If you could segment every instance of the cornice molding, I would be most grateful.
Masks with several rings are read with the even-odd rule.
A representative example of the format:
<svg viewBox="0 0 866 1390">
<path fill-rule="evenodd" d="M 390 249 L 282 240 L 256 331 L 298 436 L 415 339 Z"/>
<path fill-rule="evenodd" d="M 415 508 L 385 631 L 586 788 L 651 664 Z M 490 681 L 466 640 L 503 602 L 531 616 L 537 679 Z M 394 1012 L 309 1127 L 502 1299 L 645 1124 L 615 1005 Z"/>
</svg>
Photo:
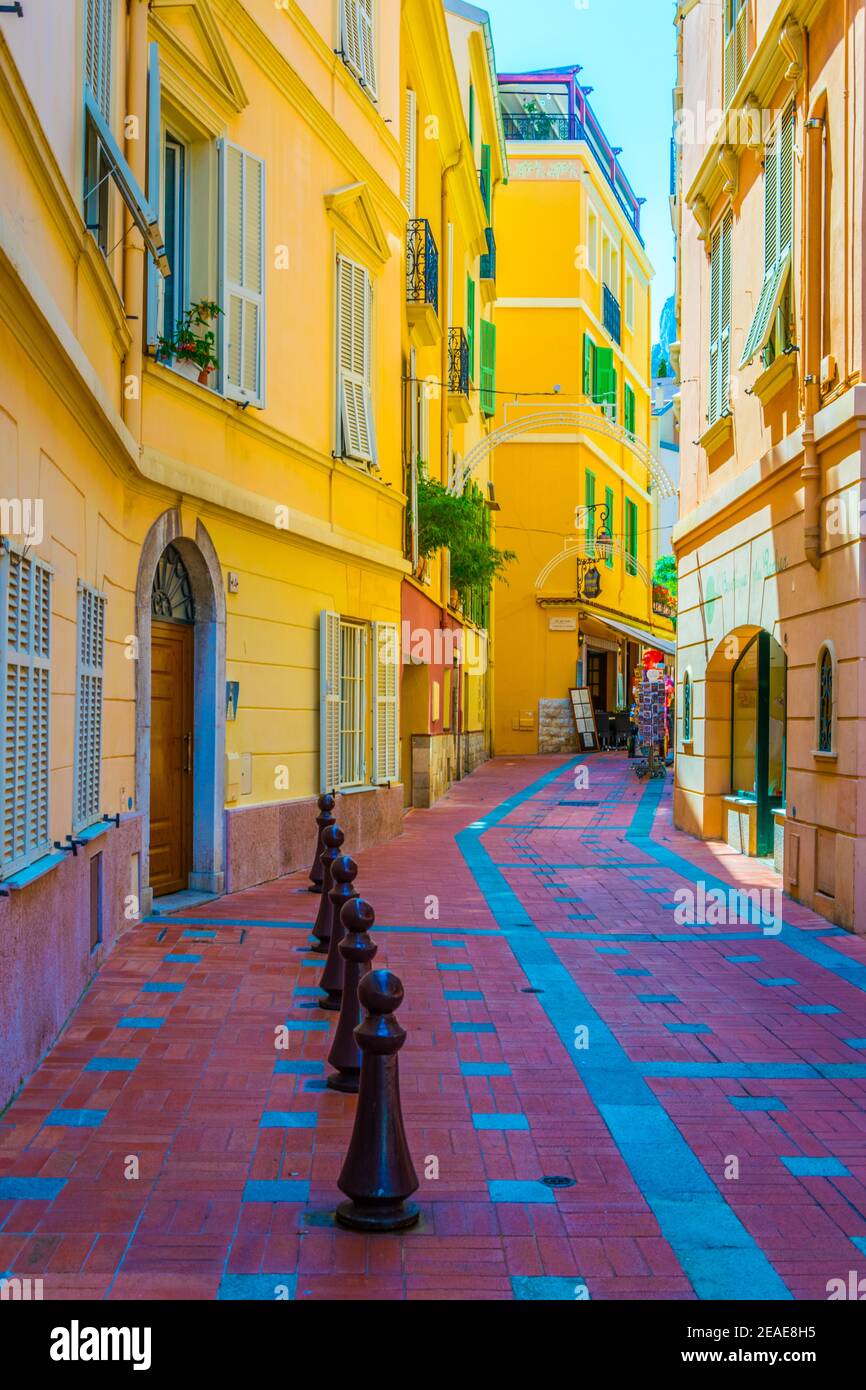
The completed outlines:
<svg viewBox="0 0 866 1390">
<path fill-rule="evenodd" d="M 151 0 L 149 12 L 149 29 L 164 51 L 169 55 L 187 83 L 205 88 L 211 97 L 215 96 L 222 107 L 229 112 L 238 113 L 248 105 L 248 98 L 213 13 L 211 0 Z M 169 11 L 187 11 L 207 53 L 212 61 L 212 66 L 206 66 L 179 36 L 170 23 Z"/>
<path fill-rule="evenodd" d="M 780 0 L 776 11 L 760 40 L 744 72 L 740 83 L 725 112 L 725 118 L 709 146 L 686 196 L 686 203 L 697 217 L 696 209 L 702 201 L 711 212 L 719 197 L 730 184 L 731 160 L 738 162 L 750 141 L 741 137 L 749 127 L 748 112 L 757 108 L 764 110 L 782 81 L 790 81 L 796 88 L 803 76 L 804 32 L 815 22 L 827 0 Z"/>
<path fill-rule="evenodd" d="M 365 260 L 372 260 L 380 270 L 391 256 L 391 250 L 368 187 L 363 183 L 354 183 L 328 193 L 323 197 L 329 218 L 339 235 L 347 237 L 351 243 L 357 242 L 363 250 Z M 356 220 L 352 220 L 348 213 L 356 212 Z"/>
</svg>

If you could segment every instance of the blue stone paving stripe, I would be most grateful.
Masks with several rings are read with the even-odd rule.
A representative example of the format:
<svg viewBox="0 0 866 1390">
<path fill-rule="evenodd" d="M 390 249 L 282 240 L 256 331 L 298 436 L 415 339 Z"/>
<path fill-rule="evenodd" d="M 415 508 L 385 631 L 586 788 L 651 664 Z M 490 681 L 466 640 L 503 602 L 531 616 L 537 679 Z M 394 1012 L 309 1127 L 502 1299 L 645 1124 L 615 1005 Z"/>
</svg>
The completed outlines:
<svg viewBox="0 0 866 1390">
<path fill-rule="evenodd" d="M 274 1070 L 276 1074 L 317 1075 L 324 1074 L 325 1067 L 323 1062 L 312 1060 L 302 1060 L 278 1059 L 275 1064 Z"/>
<path fill-rule="evenodd" d="M 866 1255 L 866 1237 L 852 1237 L 851 1240 L 853 1245 L 865 1255 Z"/>
<path fill-rule="evenodd" d="M 25 1176 L 0 1177 L 0 1200 L 52 1200 L 58 1196 L 65 1186 L 67 1179 L 63 1178 L 29 1177 Z"/>
<path fill-rule="evenodd" d="M 861 1049 L 866 1049 L 866 1038 L 849 1038 L 844 1040 L 845 1044 L 849 1047 L 860 1050 Z"/>
<path fill-rule="evenodd" d="M 651 994 L 639 994 L 637 997 L 640 1002 L 650 1004 L 678 1004 L 682 1002 L 676 995 L 668 994 L 659 994 L 655 995 Z"/>
<path fill-rule="evenodd" d="M 522 1114 L 492 1113 L 473 1113 L 473 1122 L 475 1130 L 486 1131 L 529 1131 L 529 1123 L 527 1117 Z"/>
<path fill-rule="evenodd" d="M 119 1028 L 130 1028 L 157 1029 L 162 1027 L 166 1020 L 161 1017 L 143 1016 L 139 1017 L 131 1016 L 122 1016 L 116 1026 Z"/>
<path fill-rule="evenodd" d="M 758 981 L 759 984 L 766 987 L 795 987 L 799 985 L 799 982 L 791 978 L 771 978 Z"/>
<path fill-rule="evenodd" d="M 819 1005 L 800 1005 L 796 1006 L 797 1010 L 807 1015 L 832 1015 L 840 1012 L 839 1008 L 835 1006 L 824 1004 Z"/>
<path fill-rule="evenodd" d="M 163 957 L 164 963 L 197 963 L 201 962 L 202 958 L 200 954 L 184 953 L 169 953 Z"/>
<path fill-rule="evenodd" d="M 488 1189 L 490 1200 L 494 1203 L 512 1203 L 524 1205 L 555 1205 L 555 1197 L 552 1189 L 539 1182 L 507 1180 L 488 1180 Z"/>
<path fill-rule="evenodd" d="M 243 1195 L 243 1202 L 266 1203 L 293 1203 L 304 1204 L 308 1202 L 310 1185 L 309 1181 L 284 1179 L 282 1180 L 248 1180 L 245 1185 Z"/>
<path fill-rule="evenodd" d="M 95 1128 L 101 1125 L 108 1111 L 99 1109 L 67 1109 L 60 1107 L 51 1111 L 44 1122 L 46 1126 L 58 1126 L 76 1128 Z"/>
<path fill-rule="evenodd" d="M 615 970 L 615 975 L 623 977 L 644 977 L 649 976 L 653 973 L 650 970 L 642 968 L 627 968 Z"/>
<path fill-rule="evenodd" d="M 763 1063 L 729 1062 L 685 1062 L 662 1060 L 658 1061 L 644 1061 L 636 1064 L 644 1076 L 653 1078 L 680 1077 L 730 1079 L 791 1079 L 822 1078 L 866 1079 L 866 1065 L 836 1064 L 818 1064 L 773 1062 Z"/>
<path fill-rule="evenodd" d="M 434 948 L 451 949 L 465 949 L 465 942 L 461 940 L 434 940 L 432 944 Z"/>
<path fill-rule="evenodd" d="M 496 1032 L 495 1024 L 489 1022 L 479 1023 L 456 1021 L 451 1023 L 451 1028 L 454 1033 L 475 1033 L 492 1034 Z"/>
<path fill-rule="evenodd" d="M 735 886 L 699 868 L 652 838 L 653 819 L 663 793 L 663 782 L 654 780 L 646 786 L 631 826 L 626 832 L 626 840 L 692 884 L 703 883 L 707 892 L 713 887 L 727 894 Z M 866 992 L 866 964 L 850 959 L 826 944 L 819 938 L 844 933 L 843 928 L 807 932 L 785 922 L 783 914 L 781 921 L 781 930 L 765 934 L 772 940 L 780 941 L 794 952 Z M 712 939 L 719 939 L 720 933 L 713 931 Z"/>
<path fill-rule="evenodd" d="M 724 958 L 731 963 L 759 963 L 762 961 L 762 957 L 757 955 L 740 955 L 736 956 L 728 956 Z"/>
<path fill-rule="evenodd" d="M 317 1128 L 318 1112 L 303 1112 L 265 1111 L 262 1116 L 260 1123 L 260 1128 L 312 1129 Z"/>
<path fill-rule="evenodd" d="M 460 1062 L 461 1074 L 465 1076 L 511 1076 L 511 1068 L 507 1063 Z"/>
<path fill-rule="evenodd" d="M 599 954 L 629 954 L 628 948 L 616 946 L 599 946 L 595 948 Z"/>
<path fill-rule="evenodd" d="M 484 997 L 483 993 L 479 991 L 459 990 L 444 990 L 444 997 L 446 1001 L 483 1001 Z"/>
<path fill-rule="evenodd" d="M 198 940 L 208 940 L 216 938 L 216 932 L 212 930 L 186 930 L 181 933 L 183 938 Z"/>
<path fill-rule="evenodd" d="M 144 984 L 141 988 L 141 992 L 156 994 L 176 994 L 182 992 L 185 988 L 184 983 L 160 982 L 150 982 Z"/>
<path fill-rule="evenodd" d="M 472 964 L 461 962 L 437 962 L 436 967 L 438 971 L 445 972 L 468 972 L 473 970 Z"/>
<path fill-rule="evenodd" d="M 782 1101 L 775 1097 L 752 1097 L 728 1097 L 731 1104 L 735 1109 L 742 1111 L 757 1111 L 762 1112 L 787 1111 L 787 1107 Z"/>
<path fill-rule="evenodd" d="M 768 940 L 764 932 L 740 930 L 718 931 L 709 927 L 695 932 L 668 933 L 662 932 L 622 933 L 614 932 L 604 932 L 604 941 L 619 941 L 657 943 L 669 943 L 693 941 L 708 944 L 723 940 Z M 560 931 L 543 931 L 542 935 L 551 939 L 563 939 L 599 941 L 599 933 L 595 932 Z"/>
<path fill-rule="evenodd" d="M 217 1295 L 217 1301 L 285 1301 L 294 1299 L 298 1274 L 227 1274 L 223 1275 Z"/>
<path fill-rule="evenodd" d="M 103 1057 L 91 1059 L 83 1070 L 90 1072 L 132 1072 L 137 1068 L 140 1059 L 132 1058 Z"/>
<path fill-rule="evenodd" d="M 589 1291 L 584 1281 L 580 1279 L 548 1276 L 511 1276 L 512 1293 L 516 1300 L 543 1301 L 589 1301 L 590 1297 Z"/>
<path fill-rule="evenodd" d="M 851 1177 L 850 1171 L 836 1158 L 832 1157 L 780 1156 L 780 1160 L 794 1176 L 810 1177 L 814 1176 L 837 1177 Z"/>
<path fill-rule="evenodd" d="M 745 1289 L 753 1300 L 792 1298 L 789 1290 L 713 1182 L 611 1029 L 593 1008 L 487 852 L 479 830 L 460 831 L 455 839 L 480 891 L 532 986 L 545 990 L 539 999 L 598 1110 L 603 1116 L 633 1178 L 655 1216 L 699 1298 L 742 1299 Z M 549 773 L 505 802 L 485 818 L 488 827 L 498 824 L 517 807 L 580 764 L 579 758 Z M 592 1046 L 578 1050 L 574 1046 L 577 1028 L 588 1027 Z M 646 808 L 642 823 L 650 826 L 651 808 Z M 491 1182 L 491 1200 L 508 1200 L 495 1194 Z M 549 1197 L 554 1193 L 537 1183 Z"/>
<path fill-rule="evenodd" d="M 712 1030 L 707 1024 L 693 1024 L 677 1022 L 667 1022 L 665 1025 L 668 1030 L 675 1033 L 698 1035 L 710 1034 Z"/>
<path fill-rule="evenodd" d="M 321 997 L 325 992 L 316 986 L 304 987 L 298 986 L 293 991 L 293 995 L 301 997 Z"/>
<path fill-rule="evenodd" d="M 283 1026 L 289 1031 L 326 1031 L 329 1027 L 328 1021 L 308 1020 L 286 1020 Z"/>
</svg>

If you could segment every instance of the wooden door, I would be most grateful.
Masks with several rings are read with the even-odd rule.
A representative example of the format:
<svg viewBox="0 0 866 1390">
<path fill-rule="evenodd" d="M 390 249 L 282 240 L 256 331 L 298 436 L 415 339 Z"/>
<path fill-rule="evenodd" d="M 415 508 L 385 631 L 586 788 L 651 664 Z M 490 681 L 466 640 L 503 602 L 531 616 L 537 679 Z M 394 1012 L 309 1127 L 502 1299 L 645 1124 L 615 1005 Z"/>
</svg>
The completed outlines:
<svg viewBox="0 0 866 1390">
<path fill-rule="evenodd" d="M 186 889 L 191 865 L 192 840 L 193 746 L 193 671 L 194 629 L 192 625 L 154 620 L 152 624 L 151 669 L 150 881 L 155 897 Z"/>
</svg>

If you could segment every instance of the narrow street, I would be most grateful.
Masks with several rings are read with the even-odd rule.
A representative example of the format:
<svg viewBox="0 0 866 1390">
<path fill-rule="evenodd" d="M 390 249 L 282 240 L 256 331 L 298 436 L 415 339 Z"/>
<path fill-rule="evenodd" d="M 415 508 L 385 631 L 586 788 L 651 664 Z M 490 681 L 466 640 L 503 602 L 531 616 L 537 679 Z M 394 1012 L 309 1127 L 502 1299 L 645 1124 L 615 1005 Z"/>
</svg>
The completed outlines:
<svg viewBox="0 0 866 1390">
<path fill-rule="evenodd" d="M 431 810 L 410 813 L 400 838 L 360 855 L 357 888 L 376 910 L 377 965 L 398 973 L 406 991 L 399 1017 L 409 1036 L 400 1058 L 403 1111 L 420 1186 L 421 1224 L 403 1235 L 363 1236 L 335 1228 L 336 1179 L 349 1138 L 355 1101 L 323 1087 L 334 1018 L 315 1007 L 321 960 L 304 951 L 318 902 L 300 874 L 220 899 L 181 918 L 154 916 L 122 938 L 47 1057 L 0 1120 L 0 1272 L 43 1280 L 45 1298 L 131 1299 L 821 1299 L 866 1256 L 866 942 L 784 899 L 784 923 L 681 921 L 686 889 L 700 902 L 715 888 L 775 888 L 771 868 L 671 829 L 671 783 L 640 785 L 623 753 L 589 756 L 587 787 L 573 760 L 539 757 L 488 762 Z M 288 1020 L 288 1048 L 274 1048 L 278 1029 Z"/>
</svg>

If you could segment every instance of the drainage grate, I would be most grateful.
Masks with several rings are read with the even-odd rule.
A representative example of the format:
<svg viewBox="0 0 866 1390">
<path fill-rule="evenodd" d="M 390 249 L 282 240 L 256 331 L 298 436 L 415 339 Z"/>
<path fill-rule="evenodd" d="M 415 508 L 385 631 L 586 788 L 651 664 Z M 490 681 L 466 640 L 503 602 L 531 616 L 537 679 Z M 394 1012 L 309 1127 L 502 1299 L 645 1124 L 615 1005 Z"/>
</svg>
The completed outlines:
<svg viewBox="0 0 866 1390">
<path fill-rule="evenodd" d="M 576 1180 L 567 1176 L 557 1175 L 542 1176 L 541 1182 L 545 1185 L 552 1188 L 569 1188 L 576 1185 Z"/>
<path fill-rule="evenodd" d="M 545 991 L 541 988 L 533 987 L 526 987 L 522 988 L 520 992 L 530 994 L 539 994 Z"/>
</svg>

